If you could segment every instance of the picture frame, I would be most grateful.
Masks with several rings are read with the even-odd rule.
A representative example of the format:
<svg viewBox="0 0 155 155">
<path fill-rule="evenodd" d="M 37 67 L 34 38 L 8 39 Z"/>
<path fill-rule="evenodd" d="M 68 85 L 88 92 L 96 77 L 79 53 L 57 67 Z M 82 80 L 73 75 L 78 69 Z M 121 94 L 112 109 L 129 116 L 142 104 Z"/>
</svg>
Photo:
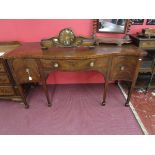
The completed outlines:
<svg viewBox="0 0 155 155">
<path fill-rule="evenodd" d="M 147 25 L 155 25 L 155 19 L 147 19 L 146 24 Z"/>
<path fill-rule="evenodd" d="M 129 20 L 125 19 L 98 19 L 97 24 L 97 32 L 100 33 L 125 33 L 127 24 L 127 21 Z"/>
<path fill-rule="evenodd" d="M 144 19 L 130 19 L 132 25 L 143 25 L 144 21 Z"/>
</svg>

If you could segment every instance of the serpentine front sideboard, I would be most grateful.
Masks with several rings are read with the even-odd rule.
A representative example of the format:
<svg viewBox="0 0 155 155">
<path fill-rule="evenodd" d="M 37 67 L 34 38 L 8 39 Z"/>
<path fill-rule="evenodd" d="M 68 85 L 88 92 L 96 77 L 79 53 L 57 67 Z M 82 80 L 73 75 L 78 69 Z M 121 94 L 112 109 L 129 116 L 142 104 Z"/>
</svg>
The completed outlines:
<svg viewBox="0 0 155 155">
<path fill-rule="evenodd" d="M 26 97 L 23 89 L 22 84 L 29 83 L 42 83 L 49 107 L 52 105 L 49 98 L 46 80 L 49 74 L 50 73 L 56 71 L 76 71 L 85 70 L 83 71 L 95 70 L 103 74 L 105 79 L 103 96 L 102 105 L 105 105 L 107 90 L 109 81 L 122 80 L 131 81 L 131 86 L 128 93 L 128 97 L 126 101 L 125 105 L 128 106 L 132 91 L 134 87 L 137 77 L 141 63 L 143 57 L 146 53 L 142 50 L 138 48 L 133 45 L 124 45 L 120 47 L 113 45 L 108 45 L 92 47 L 53 47 L 46 49 L 42 50 L 40 43 L 24 43 L 19 47 L 5 54 L 3 58 L 6 60 L 13 76 L 13 78 L 17 86 L 19 92 L 24 103 L 26 108 L 30 107 L 27 101 L 26 102 Z"/>
</svg>

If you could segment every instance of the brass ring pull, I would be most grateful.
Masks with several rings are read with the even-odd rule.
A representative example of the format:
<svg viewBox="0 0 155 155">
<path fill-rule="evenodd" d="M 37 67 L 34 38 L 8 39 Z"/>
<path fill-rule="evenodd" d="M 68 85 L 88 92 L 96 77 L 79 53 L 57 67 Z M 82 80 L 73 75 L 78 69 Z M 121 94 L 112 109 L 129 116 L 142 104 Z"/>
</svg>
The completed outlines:
<svg viewBox="0 0 155 155">
<path fill-rule="evenodd" d="M 90 67 L 94 67 L 94 62 L 91 62 L 90 65 Z"/>
<path fill-rule="evenodd" d="M 59 67 L 59 64 L 58 63 L 54 63 L 54 67 L 57 68 Z"/>
<path fill-rule="evenodd" d="M 26 72 L 28 73 L 28 78 L 31 82 L 32 78 L 30 75 L 30 71 L 29 68 L 26 68 Z"/>
<path fill-rule="evenodd" d="M 126 68 L 123 66 L 121 66 L 120 69 L 122 71 Z"/>
</svg>

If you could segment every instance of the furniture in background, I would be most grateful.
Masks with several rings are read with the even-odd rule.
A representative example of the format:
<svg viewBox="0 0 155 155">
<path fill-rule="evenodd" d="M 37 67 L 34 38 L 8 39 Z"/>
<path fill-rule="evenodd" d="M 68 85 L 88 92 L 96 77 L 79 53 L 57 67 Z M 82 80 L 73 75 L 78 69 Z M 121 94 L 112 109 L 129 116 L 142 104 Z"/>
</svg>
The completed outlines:
<svg viewBox="0 0 155 155">
<path fill-rule="evenodd" d="M 102 32 L 106 33 L 104 32 L 108 33 L 110 32 L 111 33 L 125 33 L 128 20 L 126 19 L 98 19 L 97 22 L 97 26 L 98 24 L 97 28 L 97 32 Z"/>
<path fill-rule="evenodd" d="M 147 56 L 144 57 L 142 64 L 140 68 L 138 79 L 136 83 L 136 87 L 140 88 L 144 88 L 146 91 L 146 93 L 149 89 L 150 88 L 155 88 L 155 76 L 154 78 L 155 70 L 155 32 L 154 34 L 155 30 L 153 29 L 143 29 L 142 32 L 137 35 L 131 35 L 131 38 L 134 44 L 140 48 L 144 50 L 148 53 Z"/>
<path fill-rule="evenodd" d="M 15 49 L 20 46 L 20 43 L 15 41 L 13 42 L 1 42 L 0 45 L 0 99 L 6 99 L 17 100 L 21 100 L 20 93 L 19 95 L 18 89 L 14 80 L 11 73 L 7 63 L 3 56 L 10 51 L 14 49 Z"/>
<path fill-rule="evenodd" d="M 119 46 L 123 46 L 121 45 L 131 43 L 131 40 L 128 33 L 129 33 L 130 29 L 131 24 L 132 26 L 132 21 L 128 19 L 94 19 L 93 22 L 93 37 L 95 40 L 97 45 L 108 44 L 115 44 Z M 96 33 L 104 33 L 102 32 L 106 33 L 104 32 L 111 33 L 121 33 L 119 34 L 123 33 L 124 35 L 124 37 L 122 38 L 108 38 L 98 37 L 97 38 Z"/>
</svg>

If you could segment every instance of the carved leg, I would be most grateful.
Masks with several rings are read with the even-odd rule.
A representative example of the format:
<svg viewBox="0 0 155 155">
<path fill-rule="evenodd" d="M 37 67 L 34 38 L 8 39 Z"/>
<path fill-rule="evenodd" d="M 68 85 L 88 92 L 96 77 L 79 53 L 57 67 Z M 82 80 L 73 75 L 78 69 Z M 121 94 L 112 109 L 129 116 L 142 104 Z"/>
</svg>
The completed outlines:
<svg viewBox="0 0 155 155">
<path fill-rule="evenodd" d="M 107 93 L 108 85 L 108 80 L 105 80 L 104 89 L 103 97 L 102 106 L 105 106 L 105 102 Z"/>
</svg>

